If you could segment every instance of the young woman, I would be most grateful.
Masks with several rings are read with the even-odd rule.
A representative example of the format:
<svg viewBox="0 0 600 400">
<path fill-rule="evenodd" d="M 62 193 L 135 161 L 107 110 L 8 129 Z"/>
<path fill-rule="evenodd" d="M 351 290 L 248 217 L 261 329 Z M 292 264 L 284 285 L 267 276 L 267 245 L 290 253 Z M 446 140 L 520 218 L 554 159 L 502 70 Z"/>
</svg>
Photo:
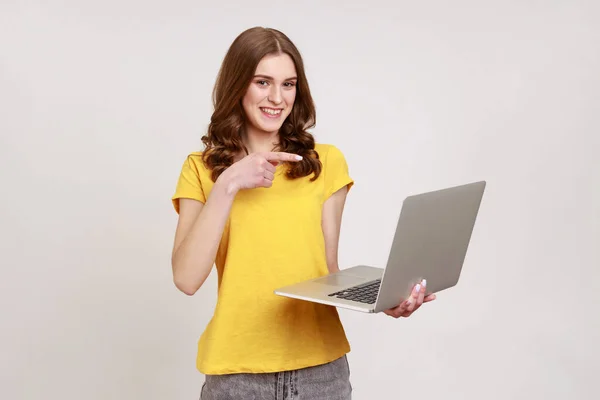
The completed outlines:
<svg viewBox="0 0 600 400">
<path fill-rule="evenodd" d="M 234 40 L 223 61 L 213 92 L 214 111 L 206 135 L 201 139 L 206 149 L 190 154 L 185 160 L 173 199 L 174 206 L 179 215 L 172 257 L 172 267 L 175 285 L 184 293 L 192 295 L 200 288 L 215 264 L 218 272 L 218 298 L 213 317 L 198 342 L 197 369 L 207 376 L 200 399 L 351 399 L 350 372 L 346 357 L 350 348 L 336 308 L 273 295 L 275 288 L 338 271 L 338 243 L 342 214 L 347 193 L 354 183 L 342 152 L 333 145 L 318 144 L 307 130 L 315 125 L 315 109 L 299 51 L 284 34 L 274 29 L 252 28 L 242 33 Z M 425 282 L 415 287 L 411 297 L 386 314 L 395 317 L 406 317 L 435 296 L 424 297 Z"/>
</svg>

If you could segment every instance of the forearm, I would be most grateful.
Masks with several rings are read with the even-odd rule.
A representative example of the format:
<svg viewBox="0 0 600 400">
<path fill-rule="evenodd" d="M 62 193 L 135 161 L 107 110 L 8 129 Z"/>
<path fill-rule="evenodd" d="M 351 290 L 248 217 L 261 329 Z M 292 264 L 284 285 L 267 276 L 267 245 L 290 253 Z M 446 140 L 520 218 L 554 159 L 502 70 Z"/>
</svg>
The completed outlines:
<svg viewBox="0 0 600 400">
<path fill-rule="evenodd" d="M 328 269 L 331 274 L 339 271 L 338 256 L 338 250 L 341 226 L 343 211 L 348 190 L 347 187 L 343 187 L 326 200 L 323 206 L 322 219 L 322 227 L 326 249 L 326 257 Z"/>
<path fill-rule="evenodd" d="M 189 295 L 193 295 L 202 285 L 211 272 L 223 233 L 235 196 L 235 191 L 229 188 L 227 184 L 216 182 L 206 202 L 189 231 L 179 246 L 174 252 L 172 261 L 174 281 L 178 289 Z"/>
</svg>

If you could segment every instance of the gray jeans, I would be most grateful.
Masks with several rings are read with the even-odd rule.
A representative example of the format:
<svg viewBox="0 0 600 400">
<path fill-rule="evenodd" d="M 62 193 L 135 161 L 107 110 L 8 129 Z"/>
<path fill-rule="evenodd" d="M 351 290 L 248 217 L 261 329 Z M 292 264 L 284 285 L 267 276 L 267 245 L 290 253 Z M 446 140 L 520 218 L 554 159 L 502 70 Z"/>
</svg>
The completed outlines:
<svg viewBox="0 0 600 400">
<path fill-rule="evenodd" d="M 336 400 L 350 400 L 352 389 L 350 382 L 350 372 L 347 357 L 345 356 L 326 364 L 297 370 L 274 373 L 214 375 L 207 375 L 201 393 L 200 400 Z"/>
</svg>

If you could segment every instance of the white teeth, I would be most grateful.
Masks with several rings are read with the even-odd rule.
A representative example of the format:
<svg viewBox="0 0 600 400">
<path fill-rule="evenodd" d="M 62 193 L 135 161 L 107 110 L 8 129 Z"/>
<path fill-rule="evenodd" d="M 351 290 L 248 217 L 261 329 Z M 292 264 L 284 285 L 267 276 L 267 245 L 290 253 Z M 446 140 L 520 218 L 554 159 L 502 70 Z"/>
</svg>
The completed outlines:
<svg viewBox="0 0 600 400">
<path fill-rule="evenodd" d="M 271 115 L 276 115 L 280 114 L 281 110 L 280 109 L 276 110 L 265 108 L 261 108 L 261 110 Z"/>
</svg>

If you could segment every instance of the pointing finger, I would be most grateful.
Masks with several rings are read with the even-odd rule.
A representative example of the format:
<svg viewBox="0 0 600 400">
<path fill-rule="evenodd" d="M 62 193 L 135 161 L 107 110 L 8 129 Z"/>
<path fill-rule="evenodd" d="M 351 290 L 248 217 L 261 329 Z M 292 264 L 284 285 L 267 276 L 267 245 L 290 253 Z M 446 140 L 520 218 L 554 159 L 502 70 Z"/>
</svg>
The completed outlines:
<svg viewBox="0 0 600 400">
<path fill-rule="evenodd" d="M 302 156 L 295 154 L 283 152 L 270 152 L 264 154 L 265 158 L 269 161 L 277 161 L 282 162 L 287 161 L 296 162 L 302 160 Z"/>
</svg>

